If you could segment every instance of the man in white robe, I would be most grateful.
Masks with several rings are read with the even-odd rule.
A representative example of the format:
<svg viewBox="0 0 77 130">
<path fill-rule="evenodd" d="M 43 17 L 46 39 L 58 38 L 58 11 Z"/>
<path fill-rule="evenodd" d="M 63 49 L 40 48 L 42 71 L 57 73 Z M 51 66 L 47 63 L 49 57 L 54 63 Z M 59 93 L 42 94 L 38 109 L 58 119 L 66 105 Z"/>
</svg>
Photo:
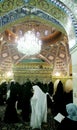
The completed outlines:
<svg viewBox="0 0 77 130">
<path fill-rule="evenodd" d="M 39 86 L 35 85 L 36 86 L 33 86 L 34 95 L 33 96 L 31 99 L 31 110 L 32 108 L 31 117 L 30 126 L 34 129 L 35 128 L 39 128 L 40 129 L 41 128 L 41 124 L 44 122 L 45 124 L 47 121 L 47 97 L 46 93 L 45 93 L 41 90 Z"/>
</svg>

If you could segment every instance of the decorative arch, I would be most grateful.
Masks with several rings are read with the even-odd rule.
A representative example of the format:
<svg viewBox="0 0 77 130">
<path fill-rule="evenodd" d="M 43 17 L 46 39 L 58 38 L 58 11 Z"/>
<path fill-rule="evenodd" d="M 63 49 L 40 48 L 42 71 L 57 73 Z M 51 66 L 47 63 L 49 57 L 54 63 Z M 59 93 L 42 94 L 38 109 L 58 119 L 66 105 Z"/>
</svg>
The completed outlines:
<svg viewBox="0 0 77 130">
<path fill-rule="evenodd" d="M 41 21 L 47 24 L 50 24 L 50 27 L 52 23 L 53 24 L 64 33 L 66 33 L 68 38 L 70 52 L 77 44 L 77 22 L 74 16 L 74 15 L 68 7 L 69 6 L 67 6 L 60 1 L 54 0 L 9 0 L 11 1 L 7 0 L 1 0 L 0 3 L 0 32 L 2 32 L 7 28 L 9 28 L 16 23 L 19 23 L 26 20 L 30 20 L 35 19 L 39 21 Z M 73 85 L 76 86 L 76 85 L 77 84 Z M 71 42 L 72 40 L 72 44 Z M 75 77 L 76 80 L 75 81 L 77 80 Z"/>
<path fill-rule="evenodd" d="M 65 30 L 66 34 L 67 33 L 69 45 L 69 48 L 71 48 L 76 44 L 77 38 L 77 24 L 76 20 L 74 16 L 68 7 L 65 6 L 62 2 L 55 0 L 33 0 L 35 1 L 29 0 L 18 0 L 20 1 L 16 0 L 14 3 L 16 4 L 13 4 L 13 0 L 10 1 L 12 2 L 7 1 L 3 0 L 5 1 L 1 1 L 1 8 L 3 11 L 1 12 L 0 23 L 0 29 L 1 27 L 0 31 L 1 31 L 5 30 L 8 25 L 9 28 L 12 24 L 19 23 L 21 21 L 23 21 L 27 19 L 32 19 L 34 18 L 39 19 L 44 22 L 52 24 L 50 23 L 53 23 L 54 24 L 63 31 Z M 73 44 L 71 46 L 71 42 L 72 40 Z M 6 14 L 5 12 L 6 10 Z"/>
</svg>

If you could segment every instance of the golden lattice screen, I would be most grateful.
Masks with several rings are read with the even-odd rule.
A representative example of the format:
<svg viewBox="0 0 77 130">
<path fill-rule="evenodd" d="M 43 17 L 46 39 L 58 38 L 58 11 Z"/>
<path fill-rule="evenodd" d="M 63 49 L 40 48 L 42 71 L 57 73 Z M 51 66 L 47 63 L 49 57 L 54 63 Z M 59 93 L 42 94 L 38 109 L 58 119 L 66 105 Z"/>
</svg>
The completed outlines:
<svg viewBox="0 0 77 130">
<path fill-rule="evenodd" d="M 51 80 L 52 78 L 52 74 L 53 66 L 43 62 L 41 63 L 18 63 L 18 64 L 13 66 L 14 77 L 16 81 L 20 82 L 20 83 L 24 82 L 28 79 L 31 79 L 29 80 L 33 81 L 37 79 L 40 81 L 47 82 Z"/>
</svg>

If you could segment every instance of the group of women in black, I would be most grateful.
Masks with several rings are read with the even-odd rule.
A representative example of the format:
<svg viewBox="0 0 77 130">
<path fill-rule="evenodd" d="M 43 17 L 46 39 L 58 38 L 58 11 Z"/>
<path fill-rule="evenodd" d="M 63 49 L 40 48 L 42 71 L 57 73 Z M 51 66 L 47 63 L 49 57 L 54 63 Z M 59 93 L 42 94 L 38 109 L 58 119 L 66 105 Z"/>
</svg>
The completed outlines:
<svg viewBox="0 0 77 130">
<path fill-rule="evenodd" d="M 50 109 L 50 110 L 54 116 L 59 113 L 63 114 L 66 117 L 67 116 L 66 105 L 70 103 L 73 103 L 73 90 L 71 90 L 68 92 L 64 91 L 64 87 L 62 81 L 61 83 L 61 79 L 58 83 L 56 89 L 55 93 L 54 90 L 54 86 L 53 82 L 49 82 L 47 85 L 47 83 L 43 84 L 43 83 L 39 81 L 35 82 L 31 82 L 30 80 L 27 81 L 25 81 L 27 82 L 21 85 L 17 82 L 13 81 L 10 81 L 7 85 L 6 102 L 5 100 L 6 104 L 6 107 L 4 115 L 4 122 L 7 123 L 13 123 L 20 122 L 22 120 L 24 122 L 30 122 L 31 110 L 31 106 L 30 101 L 34 93 L 32 87 L 32 86 L 37 85 L 39 86 L 41 90 L 45 93 L 47 93 L 47 110 Z M 21 119 L 19 116 L 17 112 L 19 112 L 17 111 L 21 110 Z M 66 100 L 67 99 L 69 100 Z"/>
</svg>

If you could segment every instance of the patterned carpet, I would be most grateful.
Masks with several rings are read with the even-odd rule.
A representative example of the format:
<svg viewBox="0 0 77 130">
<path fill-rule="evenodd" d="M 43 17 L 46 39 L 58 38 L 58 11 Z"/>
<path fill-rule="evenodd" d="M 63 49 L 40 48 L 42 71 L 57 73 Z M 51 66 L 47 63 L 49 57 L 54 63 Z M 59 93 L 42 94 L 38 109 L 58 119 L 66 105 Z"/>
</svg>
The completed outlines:
<svg viewBox="0 0 77 130">
<path fill-rule="evenodd" d="M 29 123 L 23 122 L 22 121 L 18 123 L 8 124 L 4 123 L 3 119 L 5 110 L 5 106 L 0 106 L 0 130 L 32 130 L 30 126 L 29 127 Z M 50 113 L 48 113 L 48 115 L 47 124 L 42 124 L 41 129 L 42 130 L 56 130 L 58 125 L 58 123 L 53 119 L 53 115 Z M 37 130 L 39 129 L 35 129 L 33 130 Z"/>
</svg>

